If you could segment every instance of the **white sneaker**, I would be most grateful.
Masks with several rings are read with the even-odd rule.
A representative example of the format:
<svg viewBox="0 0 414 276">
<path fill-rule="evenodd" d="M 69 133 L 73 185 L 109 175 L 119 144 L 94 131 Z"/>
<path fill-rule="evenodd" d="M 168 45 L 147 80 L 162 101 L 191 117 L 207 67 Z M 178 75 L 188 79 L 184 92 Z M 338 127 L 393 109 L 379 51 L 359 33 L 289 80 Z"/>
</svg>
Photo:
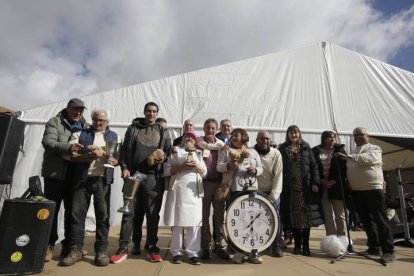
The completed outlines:
<svg viewBox="0 0 414 276">
<path fill-rule="evenodd" d="M 245 256 L 239 253 L 237 253 L 233 256 L 232 261 L 232 262 L 237 264 L 241 264 L 245 262 Z"/>
</svg>

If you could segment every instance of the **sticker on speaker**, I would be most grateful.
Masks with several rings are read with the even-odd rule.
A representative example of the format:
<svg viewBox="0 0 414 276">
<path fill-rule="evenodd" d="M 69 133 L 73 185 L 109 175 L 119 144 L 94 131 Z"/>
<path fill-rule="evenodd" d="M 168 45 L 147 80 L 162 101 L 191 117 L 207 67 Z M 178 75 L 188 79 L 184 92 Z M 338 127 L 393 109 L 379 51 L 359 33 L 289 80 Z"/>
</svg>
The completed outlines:
<svg viewBox="0 0 414 276">
<path fill-rule="evenodd" d="M 22 253 L 18 251 L 17 251 L 13 253 L 10 258 L 12 262 L 16 262 L 15 263 L 20 261 L 22 258 Z"/>
<path fill-rule="evenodd" d="M 46 220 L 49 216 L 49 210 L 47 209 L 40 209 L 37 213 L 37 218 L 40 220 Z"/>
<path fill-rule="evenodd" d="M 30 241 L 30 239 L 28 235 L 26 234 L 24 234 L 16 238 L 16 244 L 21 247 L 26 246 Z"/>
</svg>

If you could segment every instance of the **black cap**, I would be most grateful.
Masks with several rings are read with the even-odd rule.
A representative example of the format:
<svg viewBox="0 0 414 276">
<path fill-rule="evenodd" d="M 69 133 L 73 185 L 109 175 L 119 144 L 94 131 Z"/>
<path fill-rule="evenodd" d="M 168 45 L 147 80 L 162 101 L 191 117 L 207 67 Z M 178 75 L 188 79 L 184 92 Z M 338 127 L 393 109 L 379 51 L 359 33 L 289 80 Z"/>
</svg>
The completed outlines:
<svg viewBox="0 0 414 276">
<path fill-rule="evenodd" d="M 84 102 L 81 99 L 77 98 L 72 98 L 68 103 L 67 105 L 69 106 L 76 107 L 81 107 L 86 109 Z"/>
</svg>

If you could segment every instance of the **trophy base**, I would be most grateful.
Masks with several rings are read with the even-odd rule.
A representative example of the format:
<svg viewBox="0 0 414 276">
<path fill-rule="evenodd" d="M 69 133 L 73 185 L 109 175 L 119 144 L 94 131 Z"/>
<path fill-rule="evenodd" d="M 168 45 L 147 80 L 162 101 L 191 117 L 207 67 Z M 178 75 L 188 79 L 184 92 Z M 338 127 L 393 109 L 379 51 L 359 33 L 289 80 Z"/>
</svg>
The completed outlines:
<svg viewBox="0 0 414 276">
<path fill-rule="evenodd" d="M 109 168 L 116 168 L 113 166 L 108 164 L 104 164 L 104 167 Z"/>
</svg>

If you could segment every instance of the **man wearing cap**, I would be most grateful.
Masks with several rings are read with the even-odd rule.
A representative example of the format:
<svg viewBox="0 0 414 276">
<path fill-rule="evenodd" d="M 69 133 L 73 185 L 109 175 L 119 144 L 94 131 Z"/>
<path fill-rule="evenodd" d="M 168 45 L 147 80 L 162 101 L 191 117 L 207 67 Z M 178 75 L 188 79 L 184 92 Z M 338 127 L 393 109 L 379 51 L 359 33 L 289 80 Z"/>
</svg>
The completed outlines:
<svg viewBox="0 0 414 276">
<path fill-rule="evenodd" d="M 145 213 L 147 224 L 147 236 L 145 246 L 148 252 L 148 257 L 151 262 L 161 262 L 162 258 L 156 245 L 158 240 L 158 226 L 160 217 L 159 214 L 163 200 L 164 188 L 164 180 L 162 177 L 162 163 L 166 160 L 165 156 L 162 158 L 156 158 L 153 165 L 148 163 L 148 158 L 155 150 L 160 149 L 165 153 L 170 152 L 171 142 L 168 131 L 156 122 L 159 109 L 157 104 L 153 102 L 148 102 L 144 107 L 144 118 L 136 118 L 128 128 L 125 134 L 125 138 L 121 150 L 120 163 L 122 171 L 122 178 L 126 178 L 139 174 L 144 174 L 147 178 L 143 181 L 138 189 L 134 203 L 134 210 L 129 214 L 123 214 L 122 218 L 119 242 L 119 247 L 115 254 L 110 259 L 112 263 L 118 263 L 126 259 L 128 255 L 128 246 L 133 230 L 133 237 L 134 247 L 132 253 L 136 255 L 140 254 L 140 244 L 142 236 L 142 213 Z"/>
<path fill-rule="evenodd" d="M 64 155 L 79 151 L 83 145 L 76 143 L 68 143 L 72 134 L 88 127 L 83 115 L 85 105 L 83 101 L 77 98 L 72 98 L 68 103 L 66 108 L 62 110 L 54 117 L 47 122 L 42 140 L 42 144 L 45 150 L 43 157 L 42 170 L 41 174 L 44 178 L 44 189 L 45 197 L 56 202 L 56 207 L 46 256 L 44 261 L 49 261 L 52 259 L 54 246 L 58 239 L 57 226 L 57 219 L 62 199 L 65 207 L 64 222 L 64 232 L 65 238 L 62 242 L 62 249 L 61 256 L 65 258 L 70 251 L 67 241 L 70 234 L 71 201 L 72 193 L 70 188 L 71 178 L 71 163 L 63 158 Z"/>
</svg>

